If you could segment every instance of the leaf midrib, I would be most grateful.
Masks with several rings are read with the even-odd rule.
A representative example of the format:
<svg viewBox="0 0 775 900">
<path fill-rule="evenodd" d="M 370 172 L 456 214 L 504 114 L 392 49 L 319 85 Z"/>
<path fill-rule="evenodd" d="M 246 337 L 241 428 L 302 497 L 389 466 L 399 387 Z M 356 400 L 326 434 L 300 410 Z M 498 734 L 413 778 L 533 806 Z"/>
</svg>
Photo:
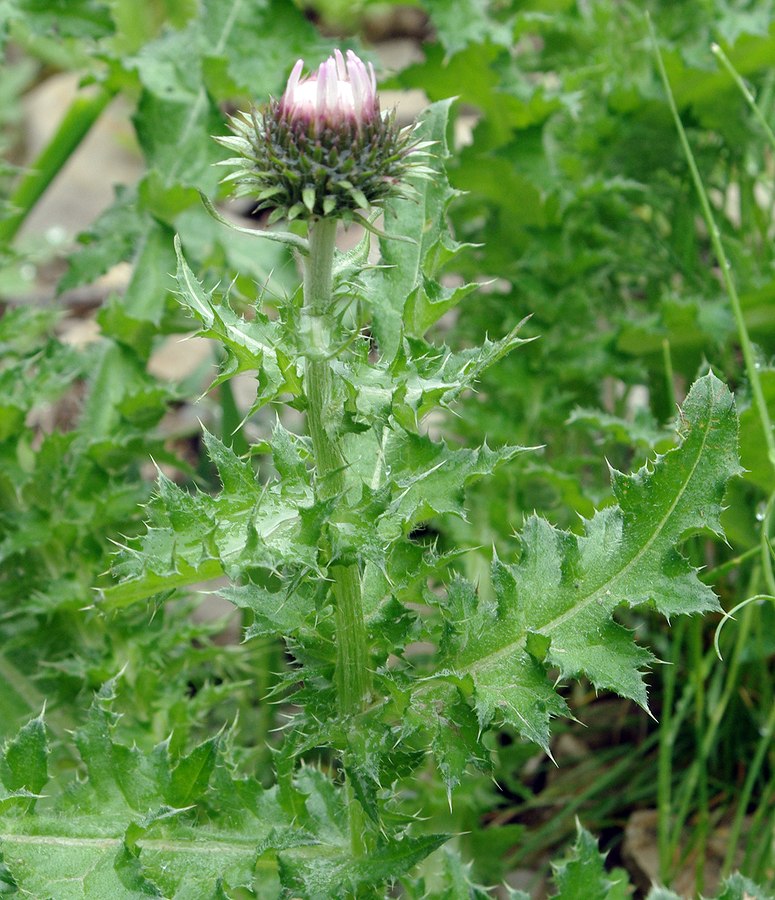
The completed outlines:
<svg viewBox="0 0 775 900">
<path fill-rule="evenodd" d="M 603 591 L 622 577 L 644 556 L 662 534 L 665 524 L 669 520 L 678 504 L 684 495 L 704 454 L 713 416 L 709 414 L 705 429 L 692 466 L 680 489 L 660 522 L 660 527 L 654 530 L 653 534 L 631 558 L 611 577 L 581 599 L 569 609 L 539 628 L 543 635 L 555 629 L 574 616 L 581 612 L 598 599 Z M 463 669 L 462 672 L 472 673 L 493 663 L 502 657 L 524 647 L 526 640 L 526 634 L 522 634 L 519 638 L 496 650 L 483 656 Z M 715 396 L 711 395 L 711 405 L 715 406 Z"/>
<path fill-rule="evenodd" d="M 12 833 L 0 834 L 0 844 L 9 843 L 66 847 L 101 848 L 108 849 L 121 846 L 123 839 L 118 837 L 74 837 L 67 835 L 51 834 L 37 835 Z M 141 839 L 136 843 L 143 848 L 165 850 L 176 852 L 188 852 L 192 850 L 207 852 L 221 852 L 225 850 L 241 850 L 256 847 L 257 841 L 253 841 L 235 839 L 234 843 L 222 841 L 204 842 L 197 840 L 185 841 L 179 840 L 175 841 L 160 839 Z"/>
<path fill-rule="evenodd" d="M 241 838 L 236 836 L 231 841 L 217 840 L 204 841 L 197 837 L 192 836 L 191 840 L 177 840 L 158 838 L 142 838 L 135 843 L 140 849 L 152 852 L 212 854 L 225 852 L 253 857 L 260 842 L 255 838 Z M 36 835 L 12 833 L 0 833 L 0 846 L 10 844 L 66 849 L 120 850 L 124 842 L 123 837 L 73 837 L 69 835 L 53 834 Z M 276 862 L 271 859 L 260 859 L 253 861 L 258 868 L 276 869 Z"/>
</svg>

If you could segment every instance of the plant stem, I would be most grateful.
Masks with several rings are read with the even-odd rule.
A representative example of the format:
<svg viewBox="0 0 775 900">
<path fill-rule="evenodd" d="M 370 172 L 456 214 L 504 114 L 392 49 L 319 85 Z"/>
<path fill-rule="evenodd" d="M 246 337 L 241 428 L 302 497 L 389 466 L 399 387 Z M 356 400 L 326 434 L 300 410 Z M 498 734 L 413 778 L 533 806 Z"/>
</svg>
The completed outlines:
<svg viewBox="0 0 775 900">
<path fill-rule="evenodd" d="M 332 273 L 337 220 L 321 219 L 311 224 L 309 234 L 309 255 L 305 261 L 304 284 L 304 326 L 308 339 L 305 375 L 308 425 L 312 440 L 316 469 L 315 493 L 318 501 L 339 498 L 344 493 L 346 464 L 340 441 L 329 426 L 337 419 L 334 394 L 334 373 L 326 356 L 329 352 L 332 314 Z M 357 564 L 330 566 L 328 573 L 332 581 L 332 591 L 335 602 L 336 643 L 337 647 L 336 684 L 341 715 L 354 715 L 361 711 L 369 689 L 369 680 L 366 630 L 362 605 L 360 572 Z"/>
<path fill-rule="evenodd" d="M 687 162 L 695 189 L 697 193 L 714 252 L 720 268 L 722 279 L 728 295 L 737 327 L 739 340 L 755 406 L 762 426 L 770 466 L 775 470 L 775 436 L 762 386 L 753 346 L 749 335 L 737 289 L 733 279 L 731 269 L 702 179 L 681 120 L 652 23 L 649 17 L 648 24 L 660 75 L 666 91 L 669 106 Z"/>
<path fill-rule="evenodd" d="M 682 642 L 686 628 L 686 619 L 680 619 L 673 632 L 672 658 L 665 670 L 662 713 L 660 717 L 659 734 L 657 796 L 658 817 L 657 826 L 659 861 L 659 878 L 666 885 L 670 879 L 673 848 L 671 842 L 672 791 L 673 769 L 672 764 L 677 727 L 674 718 L 674 702 Z"/>
<path fill-rule="evenodd" d="M 772 749 L 772 738 L 775 731 L 775 705 L 771 705 L 769 715 L 764 725 L 760 731 L 760 738 L 752 760 L 749 766 L 743 788 L 740 794 L 735 815 L 728 839 L 728 845 L 722 869 L 722 877 L 726 878 L 731 872 L 740 840 L 745 815 L 757 780 L 759 776 L 768 751 Z M 759 831 L 752 828 L 749 833 L 753 836 L 759 835 Z M 766 808 L 762 797 L 760 809 Z"/>
<path fill-rule="evenodd" d="M 675 391 L 674 373 L 669 339 L 665 338 L 662 343 L 663 359 L 666 388 L 666 393 L 668 404 L 671 414 L 674 414 L 677 403 Z"/>
<path fill-rule="evenodd" d="M 687 818 L 692 799 L 698 786 L 698 782 L 716 743 L 717 733 L 732 698 L 739 688 L 738 674 L 748 642 L 753 609 L 749 606 L 745 610 L 739 621 L 738 630 L 733 651 L 726 670 L 717 669 L 714 675 L 714 685 L 711 693 L 716 699 L 712 708 L 708 709 L 707 719 L 700 743 L 696 751 L 696 758 L 684 776 L 681 787 L 682 796 L 675 819 L 674 830 L 676 847 Z M 710 663 L 713 652 L 711 648 L 703 661 L 703 668 Z"/>
<path fill-rule="evenodd" d="M 11 241 L 39 199 L 63 167 L 115 94 L 115 90 L 101 85 L 96 92 L 88 97 L 75 97 L 55 133 L 21 179 L 7 202 L 14 212 L 0 222 L 0 244 Z"/>
<path fill-rule="evenodd" d="M 711 51 L 722 64 L 730 75 L 751 109 L 754 116 L 764 132 L 771 146 L 775 149 L 775 134 L 760 109 L 752 93 L 721 47 L 715 43 L 711 43 Z"/>
</svg>

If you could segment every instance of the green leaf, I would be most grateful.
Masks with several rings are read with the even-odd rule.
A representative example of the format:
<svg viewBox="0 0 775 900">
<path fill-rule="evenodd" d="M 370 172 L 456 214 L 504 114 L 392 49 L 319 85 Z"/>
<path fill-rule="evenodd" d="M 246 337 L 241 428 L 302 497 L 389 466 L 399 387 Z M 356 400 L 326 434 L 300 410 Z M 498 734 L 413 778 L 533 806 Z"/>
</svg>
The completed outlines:
<svg viewBox="0 0 775 900">
<path fill-rule="evenodd" d="M 718 609 L 717 598 L 677 549 L 680 542 L 698 531 L 720 535 L 719 517 L 726 481 L 740 471 L 737 461 L 737 424 L 732 395 L 712 373 L 695 383 L 683 407 L 680 425 L 682 444 L 630 476 L 613 472 L 613 490 L 619 505 L 602 509 L 585 522 L 582 536 L 560 531 L 538 516 L 530 517 L 520 536 L 521 559 L 510 566 L 495 558 L 491 575 L 497 602 L 477 605 L 471 595 L 459 602 L 451 595 L 438 677 L 458 679 L 461 685 L 472 684 L 475 707 L 484 726 L 497 714 L 528 738 L 547 747 L 550 716 L 564 714 L 564 703 L 550 685 L 536 657 L 557 668 L 563 678 L 585 674 L 598 689 L 614 690 L 646 707 L 646 692 L 641 669 L 653 659 L 649 651 L 634 644 L 629 633 L 611 618 L 617 607 L 652 603 L 664 616 Z M 468 614 L 461 620 L 453 613 L 461 601 Z"/>
<path fill-rule="evenodd" d="M 435 279 L 425 276 L 422 280 L 422 285 L 418 287 L 408 296 L 404 310 L 404 321 L 406 334 L 415 337 L 422 337 L 437 320 L 480 287 L 474 283 L 451 288 L 445 287 Z"/>
<path fill-rule="evenodd" d="M 12 791 L 26 790 L 33 794 L 39 794 L 48 780 L 47 755 L 48 751 L 42 713 L 26 724 L 13 739 L 5 745 L 0 762 L 0 779 L 6 788 Z"/>
<path fill-rule="evenodd" d="M 264 0 L 260 3 L 250 0 L 206 0 L 199 25 L 208 37 L 210 45 L 204 54 L 204 71 L 205 83 L 214 96 L 224 99 L 233 98 L 236 92 L 252 100 L 263 102 L 271 95 L 279 96 L 293 61 L 301 57 L 314 66 L 330 52 L 330 42 L 324 40 L 301 9 L 282 0 Z M 219 41 L 213 41 L 210 35 L 219 35 Z"/>
<path fill-rule="evenodd" d="M 23 19 L 24 25 L 34 32 L 41 35 L 58 35 L 69 38 L 90 39 L 98 39 L 111 34 L 113 29 L 108 3 L 97 0 L 48 0 L 44 3 L 39 0 L 15 0 L 15 14 Z"/>
<path fill-rule="evenodd" d="M 442 167 L 443 161 L 448 155 L 446 136 L 447 123 L 451 101 L 443 101 L 432 105 L 421 116 L 416 134 L 418 139 L 435 142 L 429 164 L 434 170 L 433 175 L 422 179 L 412 179 L 412 186 L 418 195 L 410 199 L 394 199 L 385 204 L 385 231 L 413 239 L 411 244 L 383 238 L 379 241 L 381 256 L 380 267 L 369 271 L 364 276 L 367 293 L 371 298 L 374 320 L 374 332 L 384 357 L 391 360 L 399 347 L 404 307 L 408 296 L 425 289 L 426 267 L 431 267 L 428 276 L 435 275 L 434 265 L 440 247 L 449 245 L 450 240 L 445 225 L 446 208 L 457 193 L 450 188 Z M 423 306 L 423 312 L 411 312 L 412 321 L 420 323 L 427 310 Z"/>
<path fill-rule="evenodd" d="M 275 592 L 253 583 L 219 589 L 219 594 L 239 608 L 252 610 L 254 614 L 253 622 L 246 628 L 246 639 L 261 635 L 278 635 L 287 636 L 295 634 L 302 626 L 306 618 L 315 610 L 303 593 L 293 589 L 293 584 L 289 584 L 287 588 Z"/>
<path fill-rule="evenodd" d="M 348 848 L 329 848 L 326 853 L 320 846 L 295 848 L 278 853 L 278 864 L 283 885 L 290 890 L 302 892 L 302 896 L 317 900 L 354 893 L 360 888 L 371 885 L 376 886 L 393 881 L 403 875 L 440 846 L 449 838 L 445 835 L 426 835 L 385 842 L 382 846 L 370 851 L 368 857 L 353 858 Z"/>
<path fill-rule="evenodd" d="M 454 352 L 445 346 L 433 346 L 420 339 L 404 339 L 391 362 L 381 358 L 376 365 L 369 361 L 366 348 L 361 348 L 360 355 L 348 360 L 334 362 L 333 367 L 342 380 L 348 395 L 348 408 L 353 422 L 365 425 L 386 424 L 392 416 L 399 425 L 407 430 L 417 431 L 423 418 L 439 406 L 448 407 L 467 389 L 473 387 L 487 369 L 526 341 L 517 337 L 521 323 L 501 340 L 493 342 L 486 338 L 480 347 Z"/>
<path fill-rule="evenodd" d="M 439 39 L 449 57 L 470 44 L 481 44 L 489 42 L 510 46 L 513 42 L 513 26 L 498 20 L 492 12 L 496 5 L 486 0 L 458 0 L 454 2 L 447 0 L 422 0 L 422 4 L 428 12 Z"/>
<path fill-rule="evenodd" d="M 587 900 L 592 897 L 613 900 L 621 896 L 617 882 L 610 880 L 604 866 L 605 856 L 600 853 L 595 838 L 577 822 L 577 838 L 568 858 L 560 863 L 553 863 L 553 880 L 559 892 L 552 896 L 558 900 Z"/>
<path fill-rule="evenodd" d="M 319 575 L 318 558 L 319 536 L 328 510 L 315 502 L 304 465 L 297 461 L 294 478 L 275 480 L 262 484 L 253 474 L 251 464 L 239 459 L 234 452 L 213 436 L 205 433 L 205 444 L 223 482 L 223 490 L 214 497 L 201 492 L 189 493 L 159 472 L 157 494 L 148 506 L 148 527 L 135 546 L 124 546 L 122 555 L 113 572 L 121 581 L 101 591 L 101 604 L 107 608 L 127 605 L 151 596 L 227 574 L 235 580 L 242 577 L 245 569 L 264 569 L 266 573 L 287 570 L 290 587 L 303 572 Z M 258 587 L 228 588 L 225 595 L 241 606 L 257 609 L 256 634 L 271 631 L 293 631 L 297 602 L 286 603 L 282 594 L 266 597 Z M 294 445 L 283 428 L 275 429 L 279 457 L 291 465 Z M 261 600 L 268 600 L 268 618 L 262 618 Z"/>
<path fill-rule="evenodd" d="M 613 440 L 628 446 L 633 446 L 643 450 L 650 450 L 656 445 L 669 439 L 669 433 L 658 425 L 648 410 L 639 410 L 632 421 L 604 413 L 599 410 L 578 407 L 572 411 L 567 424 L 580 424 L 605 434 Z"/>
<path fill-rule="evenodd" d="M 203 742 L 185 757 L 181 758 L 170 774 L 168 786 L 165 793 L 167 800 L 173 807 L 181 808 L 191 805 L 203 794 L 208 785 L 215 766 L 218 754 L 218 738 L 214 737 Z"/>
<path fill-rule="evenodd" d="M 719 893 L 716 900 L 767 900 L 769 893 L 766 887 L 758 885 L 751 880 L 738 873 L 736 873 L 725 880 Z"/>
<path fill-rule="evenodd" d="M 113 863 L 115 871 L 124 887 L 136 896 L 162 897 L 163 895 L 159 887 L 150 880 L 143 874 L 140 859 L 140 851 L 137 847 L 131 848 L 125 843 L 119 851 Z"/>
<path fill-rule="evenodd" d="M 166 742 L 147 752 L 118 742 L 113 735 L 119 721 L 112 708 L 116 700 L 116 679 L 104 685 L 93 703 L 88 720 L 75 736 L 88 774 L 63 792 L 56 785 L 42 786 L 46 795 L 28 815 L 0 814 L 0 885 L 11 885 L 33 897 L 70 898 L 161 896 L 175 898 L 223 897 L 222 886 L 254 887 L 263 896 L 277 896 L 275 863 L 256 864 L 257 848 L 274 827 L 291 825 L 275 800 L 275 791 L 266 792 L 252 779 L 232 779 L 224 742 L 214 737 L 177 760 L 171 760 Z M 190 812 L 168 806 L 168 797 L 197 807 Z M 12 744 L 25 741 L 24 732 Z"/>
<path fill-rule="evenodd" d="M 775 487 L 773 468 L 768 458 L 767 447 L 761 420 L 755 405 L 751 403 L 740 411 L 741 462 L 745 471 L 744 478 L 759 487 L 769 495 Z M 771 416 L 775 410 L 775 371 L 771 368 L 763 368 L 760 372 L 761 387 Z"/>
<path fill-rule="evenodd" d="M 144 5 L 140 7 L 132 0 L 109 0 L 111 14 L 116 26 L 117 36 L 111 45 L 118 57 L 135 52 L 145 43 L 153 39 L 158 31 L 163 15 L 169 24 L 176 28 L 184 27 L 187 22 L 196 12 L 196 0 L 165 0 L 162 10 L 153 4 Z"/>
<path fill-rule="evenodd" d="M 471 862 L 465 863 L 459 854 L 449 847 L 445 847 L 442 852 L 442 872 L 439 885 L 435 888 L 431 886 L 432 896 L 437 897 L 441 900 L 487 900 L 492 896 L 492 892 L 485 886 L 474 882 L 472 875 L 473 864 Z"/>
<path fill-rule="evenodd" d="M 123 432 L 141 429 L 148 440 L 148 430 L 166 412 L 166 402 L 170 394 L 146 372 L 142 359 L 125 345 L 106 340 L 92 349 L 90 391 L 82 412 L 79 427 L 96 454 L 108 454 L 124 438 Z M 133 422 L 136 428 L 127 428 L 127 422 Z"/>
<path fill-rule="evenodd" d="M 84 246 L 79 251 L 70 255 L 68 261 L 68 270 L 58 284 L 58 291 L 65 291 L 95 280 L 113 266 L 132 257 L 146 225 L 145 218 L 138 206 L 135 191 L 119 185 L 116 189 L 116 198 L 113 204 L 95 220 L 89 228 L 78 236 L 78 243 Z"/>
<path fill-rule="evenodd" d="M 231 448 L 227 446 L 203 427 L 203 439 L 208 455 L 216 468 L 225 492 L 233 494 L 244 492 L 250 494 L 254 493 L 256 485 L 256 476 L 250 463 L 240 458 Z"/>
<path fill-rule="evenodd" d="M 138 53 L 125 61 L 125 67 L 136 70 L 143 88 L 134 119 L 138 139 L 149 167 L 158 171 L 166 185 L 180 183 L 205 190 L 208 194 L 214 192 L 218 177 L 212 166 L 221 156 L 215 144 L 207 138 L 220 129 L 222 120 L 218 110 L 202 84 L 202 60 L 200 48 L 199 23 L 197 19 L 182 31 L 168 31 L 154 41 L 144 45 Z M 212 37 L 216 42 L 221 35 L 212 31 Z M 234 24 L 225 22 L 222 27 L 227 30 Z"/>
<path fill-rule="evenodd" d="M 452 450 L 443 442 L 435 442 L 426 437 L 406 432 L 393 432 L 387 438 L 383 452 L 384 465 L 393 484 L 393 498 L 381 520 L 381 531 L 388 536 L 398 524 L 405 532 L 421 521 L 436 515 L 452 514 L 464 515 L 465 484 L 485 474 L 489 474 L 525 449 L 511 446 L 492 451 L 486 444 L 477 450 L 465 449 Z"/>
<path fill-rule="evenodd" d="M 249 322 L 234 312 L 228 304 L 228 297 L 219 302 L 215 300 L 213 291 L 207 292 L 196 278 L 183 257 L 179 238 L 175 237 L 178 267 L 176 276 L 180 290 L 179 297 L 182 305 L 201 321 L 204 327 L 199 334 L 219 341 L 227 350 L 228 358 L 214 386 L 241 372 L 258 371 L 258 393 L 252 412 L 285 390 L 299 391 L 299 376 L 295 364 L 285 362 L 292 357 L 290 348 L 281 349 L 283 330 L 278 323 L 259 313 Z"/>
<path fill-rule="evenodd" d="M 158 326 L 161 321 L 165 306 L 165 300 L 172 287 L 170 276 L 174 262 L 172 243 L 173 234 L 168 228 L 155 223 L 150 229 L 144 232 L 137 254 L 133 272 L 122 300 L 122 304 L 127 317 L 143 322 L 150 322 Z"/>
</svg>

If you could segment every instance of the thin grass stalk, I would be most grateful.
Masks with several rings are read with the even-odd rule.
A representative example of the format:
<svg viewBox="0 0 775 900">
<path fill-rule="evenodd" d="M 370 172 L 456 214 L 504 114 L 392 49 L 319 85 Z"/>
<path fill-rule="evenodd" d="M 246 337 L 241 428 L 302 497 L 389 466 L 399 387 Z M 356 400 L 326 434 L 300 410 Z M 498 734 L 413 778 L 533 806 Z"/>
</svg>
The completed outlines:
<svg viewBox="0 0 775 900">
<path fill-rule="evenodd" d="M 722 64 L 730 75 L 746 101 L 772 147 L 775 151 L 775 134 L 760 109 L 752 93 L 723 50 L 717 43 L 711 43 L 711 51 Z"/>
<path fill-rule="evenodd" d="M 660 879 L 662 883 L 669 883 L 671 864 L 673 853 L 671 837 L 672 793 L 673 769 L 672 765 L 675 740 L 677 732 L 673 714 L 673 708 L 680 656 L 687 622 L 686 618 L 681 618 L 673 631 L 672 658 L 669 666 L 665 667 L 663 683 L 663 704 L 660 717 L 657 782 L 657 833 Z"/>
<path fill-rule="evenodd" d="M 704 736 L 706 732 L 706 696 L 702 646 L 703 634 L 703 621 L 696 617 L 690 621 L 690 654 L 692 674 L 695 685 L 694 721 L 695 743 L 697 747 L 702 746 Z M 695 830 L 696 842 L 695 881 L 695 892 L 702 894 L 704 878 L 704 867 L 709 827 L 708 782 L 707 760 L 704 754 L 700 754 L 697 763 L 697 825 Z"/>
<path fill-rule="evenodd" d="M 760 553 L 760 547 L 754 546 L 733 558 L 713 568 L 700 573 L 699 577 L 702 582 L 706 584 L 713 584 L 725 575 L 737 570 L 750 559 Z"/>
<path fill-rule="evenodd" d="M 728 845 L 722 868 L 722 878 L 726 878 L 730 874 L 741 835 L 744 818 L 752 795 L 753 789 L 761 771 L 768 750 L 772 749 L 772 739 L 775 732 L 775 705 L 771 705 L 769 715 L 763 728 L 752 760 L 749 765 L 745 781 L 738 801 L 735 815 L 730 831 Z M 759 812 L 763 809 L 763 804 L 759 805 Z M 770 783 L 771 788 L 775 780 Z"/>
<path fill-rule="evenodd" d="M 755 405 L 764 433 L 770 465 L 775 472 L 775 437 L 760 379 L 753 346 L 750 338 L 730 266 L 704 185 L 679 114 L 652 22 L 649 16 L 648 22 L 651 39 L 659 70 L 666 92 L 669 106 L 698 196 L 714 252 L 720 267 L 722 277 L 732 308 L 747 374 L 753 395 Z"/>
<path fill-rule="evenodd" d="M 678 844 L 697 787 L 702 768 L 706 764 L 716 740 L 717 734 L 730 700 L 738 685 L 738 674 L 750 630 L 752 609 L 748 607 L 741 618 L 734 649 L 727 668 L 724 686 L 718 701 L 712 706 L 696 757 L 686 774 L 681 791 L 682 797 L 674 825 L 674 842 Z M 712 664 L 714 651 L 708 650 L 705 660 Z M 723 678 L 724 670 L 719 667 L 716 671 L 719 679 Z"/>
<path fill-rule="evenodd" d="M 775 777 L 769 783 L 762 796 L 761 801 L 752 822 L 750 833 L 752 836 L 747 845 L 742 868 L 758 881 L 768 879 L 771 885 L 773 881 L 772 874 L 773 840 L 775 836 L 775 818 L 772 814 L 772 806 L 775 801 Z"/>
<path fill-rule="evenodd" d="M 675 390 L 674 372 L 669 339 L 665 338 L 662 342 L 662 350 L 668 406 L 671 410 L 675 410 L 677 406 L 677 402 Z"/>
<path fill-rule="evenodd" d="M 562 800 L 562 820 L 566 821 L 570 819 L 567 834 L 573 833 L 573 818 L 581 807 L 597 795 L 607 798 L 611 787 L 621 778 L 632 773 L 634 760 L 645 756 L 656 745 L 658 736 L 655 732 L 648 736 L 636 750 L 635 755 L 628 753 L 597 778 L 590 779 L 590 787 L 575 794 L 570 800 L 566 797 L 558 798 Z M 556 843 L 559 837 L 560 825 L 554 816 L 549 822 L 527 835 L 515 853 L 509 857 L 509 864 L 515 866 L 546 845 Z M 544 797 L 544 802 L 527 803 L 522 806 L 524 810 L 544 807 L 548 804 Z"/>
</svg>

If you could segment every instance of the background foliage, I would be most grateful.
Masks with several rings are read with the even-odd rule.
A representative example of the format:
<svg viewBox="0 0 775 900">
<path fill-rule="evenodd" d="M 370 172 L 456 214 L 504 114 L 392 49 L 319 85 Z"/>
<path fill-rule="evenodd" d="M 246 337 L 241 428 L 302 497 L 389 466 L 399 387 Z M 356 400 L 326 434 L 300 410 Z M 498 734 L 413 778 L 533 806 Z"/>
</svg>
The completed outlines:
<svg viewBox="0 0 775 900">
<path fill-rule="evenodd" d="M 545 865 L 546 851 L 571 854 L 554 872 L 555 896 L 624 896 L 623 832 L 634 810 L 652 811 L 661 880 L 731 897 L 758 890 L 739 881 L 716 887 L 735 868 L 765 886 L 771 877 L 773 603 L 752 603 L 721 631 L 722 663 L 711 648 L 718 615 L 665 622 L 644 606 L 607 616 L 600 662 L 563 663 L 540 639 L 543 608 L 525 613 L 505 600 L 536 581 L 529 560 L 594 552 L 607 527 L 622 520 L 629 541 L 645 545 L 662 520 L 668 557 L 679 541 L 703 581 L 692 580 L 693 608 L 712 609 L 710 585 L 726 610 L 752 595 L 775 595 L 769 540 L 775 480 L 739 351 L 738 337 L 648 40 L 644 6 L 652 13 L 671 83 L 731 262 L 767 398 L 775 400 L 772 223 L 773 146 L 743 96 L 708 48 L 715 40 L 753 89 L 765 121 L 772 121 L 775 36 L 770 2 L 424 2 L 408 28 L 423 57 L 384 75 L 385 87 L 422 90 L 431 103 L 455 95 L 446 200 L 456 239 L 422 260 L 417 284 L 374 269 L 357 286 L 366 311 L 376 295 L 393 301 L 374 310 L 373 332 L 382 349 L 398 347 L 401 327 L 417 344 L 391 376 L 405 386 L 391 408 L 408 423 L 441 401 L 455 410 L 430 419 L 457 468 L 451 481 L 430 486 L 394 514 L 418 551 L 389 565 L 415 573 L 400 587 L 403 603 L 435 611 L 427 618 L 374 609 L 374 642 L 384 660 L 398 641 L 414 643 L 411 665 L 424 672 L 427 640 L 454 666 L 474 669 L 475 714 L 456 698 L 454 680 L 437 679 L 419 698 L 396 676 L 392 711 L 407 706 L 405 773 L 416 770 L 422 742 L 431 741 L 436 761 L 400 785 L 387 830 L 400 835 L 417 808 L 431 819 L 374 854 L 374 879 L 402 876 L 406 896 L 486 896 L 484 886 Z M 276 727 L 296 708 L 263 702 L 288 679 L 287 658 L 273 635 L 288 623 L 260 619 L 268 599 L 231 587 L 240 622 L 196 618 L 198 583 L 227 569 L 198 570 L 192 557 L 224 508 L 233 521 L 249 446 L 283 478 L 278 504 L 298 501 L 305 450 L 262 404 L 299 388 L 282 358 L 260 383 L 249 419 L 228 379 L 195 408 L 209 430 L 173 418 L 202 394 L 202 378 L 160 380 L 148 364 L 164 340 L 200 328 L 224 338 L 228 352 L 204 367 L 230 376 L 249 366 L 229 322 L 208 320 L 203 285 L 228 285 L 236 323 L 260 290 L 268 316 L 250 333 L 276 328 L 296 289 L 297 273 L 287 250 L 225 229 L 209 218 L 196 191 L 216 197 L 224 113 L 279 92 L 296 57 L 314 61 L 345 42 L 366 53 L 390 16 L 392 4 L 324 2 L 4 0 L 0 18 L 6 61 L 0 106 L 9 161 L 3 169 L 0 449 L 0 642 L 3 829 L 0 886 L 44 896 L 91 896 L 265 896 L 279 884 L 311 895 L 312 846 L 328 860 L 317 874 L 322 897 L 343 889 L 342 800 L 325 776 L 331 757 L 311 749 L 295 782 L 270 774 Z M 123 105 L 144 170 L 84 232 L 58 245 L 20 229 L 19 209 L 32 202 L 110 103 Z M 503 669 L 475 666 L 494 651 L 493 622 L 503 614 L 518 618 L 529 639 L 518 664 L 589 677 L 543 695 L 529 724 L 500 709 L 482 752 L 477 734 L 503 696 Z M 723 420 L 724 394 L 707 377 L 687 401 L 688 386 L 710 367 L 733 390 L 740 415 L 740 463 L 723 502 L 716 484 L 736 472 L 731 423 L 697 483 L 704 520 L 658 518 L 659 503 L 677 496 L 668 461 L 686 458 L 705 414 Z M 83 84 L 43 157 L 21 162 L 21 104 L 30 89 L 64 71 L 77 72 Z M 132 271 L 122 292 L 106 295 L 96 314 L 101 339 L 81 350 L 62 340 L 70 298 L 123 261 Z M 344 374 L 352 422 L 371 425 L 385 413 L 361 388 L 374 373 L 366 349 Z M 490 339 L 472 380 L 448 385 L 441 358 L 420 365 L 426 331 L 459 361 Z M 617 646 L 635 669 L 646 664 L 645 645 L 667 663 L 648 673 L 653 722 L 643 716 L 644 685 L 604 670 Z M 76 809 L 80 857 L 55 853 L 42 837 Z M 137 573 L 131 552 L 115 568 L 115 543 L 132 546 L 151 518 L 152 570 Z M 293 637 L 324 675 L 297 700 L 325 704 L 326 657 L 303 630 Z M 675 445 L 676 403 L 682 447 L 629 482 L 607 470 L 635 471 Z M 380 773 L 350 772 L 364 799 L 379 794 Z M 555 582 L 565 604 L 581 589 L 558 563 Z M 497 451 L 504 466 L 476 456 L 485 437 L 492 448 L 538 447 L 530 452 Z M 576 835 L 576 815 L 609 849 L 605 870 L 590 835 Z M 427 443 L 397 451 L 430 470 Z M 567 887 L 574 867 L 591 881 L 586 895 Z M 654 516 L 627 519 L 633 492 Z M 56 289 L 36 293 L 41 276 L 56 270 Z M 292 835 L 302 803 L 307 844 Z M 666 594 L 656 605 L 671 616 L 682 611 Z M 358 891 L 373 877 L 347 869 Z M 297 535 L 284 551 L 297 557 L 305 536 Z M 554 719 L 568 709 L 589 727 Z M 402 245 L 382 245 L 383 259 L 405 252 Z M 617 701 L 595 689 L 613 689 L 637 702 Z M 166 473 L 155 490 L 151 457 Z M 469 480 L 464 517 L 457 485 Z M 359 512 L 376 516 L 379 497 Z M 689 578 L 676 558 L 671 576 Z M 435 852 L 445 834 L 463 835 Z M 560 769 L 538 752 L 549 746 Z M 204 499 L 194 512 L 189 487 Z"/>
</svg>

